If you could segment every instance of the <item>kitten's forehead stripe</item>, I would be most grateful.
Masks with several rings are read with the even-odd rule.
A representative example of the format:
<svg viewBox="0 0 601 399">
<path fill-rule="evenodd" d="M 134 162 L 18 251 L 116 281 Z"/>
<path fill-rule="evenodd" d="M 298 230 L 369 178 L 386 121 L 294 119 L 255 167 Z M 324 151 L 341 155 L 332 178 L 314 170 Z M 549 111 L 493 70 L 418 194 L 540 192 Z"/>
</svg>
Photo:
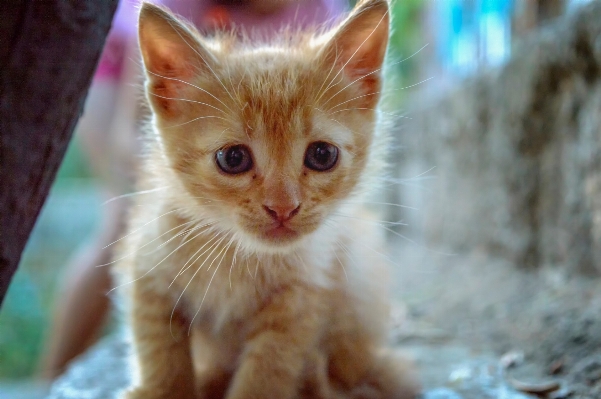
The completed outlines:
<svg viewBox="0 0 601 399">
<path fill-rule="evenodd" d="M 239 95 L 242 103 L 241 116 L 248 123 L 247 136 L 253 140 L 259 132 L 275 144 L 282 153 L 290 150 L 291 139 L 298 135 L 307 136 L 312 129 L 311 116 L 311 109 L 307 104 L 310 100 L 312 93 L 304 84 L 298 82 L 308 82 L 309 73 L 303 70 L 297 71 L 291 71 L 289 65 L 278 69 L 276 65 L 272 65 L 250 81 L 239 85 L 240 89 Z"/>
</svg>

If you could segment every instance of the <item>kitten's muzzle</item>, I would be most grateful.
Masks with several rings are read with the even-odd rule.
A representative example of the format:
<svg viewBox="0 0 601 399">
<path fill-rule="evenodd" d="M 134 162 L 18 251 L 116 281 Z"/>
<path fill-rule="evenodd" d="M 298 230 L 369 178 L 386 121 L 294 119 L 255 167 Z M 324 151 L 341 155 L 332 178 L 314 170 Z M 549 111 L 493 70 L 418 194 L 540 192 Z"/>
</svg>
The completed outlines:
<svg viewBox="0 0 601 399">
<path fill-rule="evenodd" d="M 288 221 L 298 214 L 300 210 L 300 204 L 296 203 L 290 204 L 264 204 L 263 208 L 275 221 L 279 221 L 281 223 Z"/>
</svg>

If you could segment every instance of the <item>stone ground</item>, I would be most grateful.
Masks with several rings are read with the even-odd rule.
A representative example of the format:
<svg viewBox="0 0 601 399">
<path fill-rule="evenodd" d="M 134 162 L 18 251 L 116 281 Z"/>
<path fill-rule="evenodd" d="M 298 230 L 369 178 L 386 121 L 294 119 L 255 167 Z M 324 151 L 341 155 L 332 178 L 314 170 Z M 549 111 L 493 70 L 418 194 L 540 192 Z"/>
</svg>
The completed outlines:
<svg viewBox="0 0 601 399">
<path fill-rule="evenodd" d="M 515 266 L 476 252 L 470 255 L 443 255 L 412 244 L 398 248 L 395 258 L 399 261 L 396 292 L 397 298 L 402 301 L 396 316 L 399 322 L 392 337 L 399 345 L 413 354 L 420 367 L 425 387 L 450 387 L 466 398 L 512 398 L 529 397 L 512 394 L 512 386 L 534 390 L 557 385 L 558 389 L 543 398 L 601 398 L 601 322 L 598 317 L 601 306 L 600 281 L 589 277 L 567 275 L 564 269 L 544 268 L 538 271 L 519 271 Z M 511 362 L 511 367 L 501 366 Z"/>
<path fill-rule="evenodd" d="M 548 398 L 601 399 L 601 323 L 594 318 L 601 306 L 599 282 L 581 277 L 570 277 L 557 270 L 523 272 L 502 261 L 492 260 L 481 254 L 466 256 L 440 254 L 416 244 L 405 245 L 396 240 L 392 258 L 396 264 L 394 324 L 391 340 L 397 349 L 415 362 L 419 368 L 425 390 L 424 399 L 521 399 Z M 124 362 L 129 347 L 117 337 L 112 337 L 81 358 L 52 388 L 48 399 L 109 399 L 129 381 Z M 534 395 L 527 392 L 553 390 L 546 395 Z"/>
<path fill-rule="evenodd" d="M 407 239 L 396 237 L 391 242 L 391 261 L 395 270 L 393 295 L 395 302 L 391 339 L 397 349 L 414 360 L 419 368 L 428 399 L 515 399 L 538 398 L 512 388 L 511 382 L 537 383 L 559 382 L 561 395 L 546 395 L 546 398 L 601 399 L 601 323 L 598 319 L 601 309 L 601 283 L 596 279 L 570 274 L 562 268 L 545 267 L 537 271 L 519 271 L 515 264 L 488 256 L 486 251 L 475 248 L 468 254 L 455 255 L 420 244 L 419 235 L 410 229 L 400 231 Z M 48 399 L 111 399 L 116 391 L 127 383 L 124 360 L 127 346 L 115 338 L 103 342 L 76 362 L 64 377 L 55 384 Z M 46 386 L 33 384 L 0 384 L 0 399 L 41 399 L 47 397 Z M 511 357 L 517 361 L 514 367 L 506 369 L 499 365 Z"/>
<path fill-rule="evenodd" d="M 0 385 L 0 398 L 13 399 L 42 399 L 46 396 L 48 389 L 47 385 L 42 384 L 38 384 L 29 382 L 23 383 L 6 383 Z"/>
</svg>

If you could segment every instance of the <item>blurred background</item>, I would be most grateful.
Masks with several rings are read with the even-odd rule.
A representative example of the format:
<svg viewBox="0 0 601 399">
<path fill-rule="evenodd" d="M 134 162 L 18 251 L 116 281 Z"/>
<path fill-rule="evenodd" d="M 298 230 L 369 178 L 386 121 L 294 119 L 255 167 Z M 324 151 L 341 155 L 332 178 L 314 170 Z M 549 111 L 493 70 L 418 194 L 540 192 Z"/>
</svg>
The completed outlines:
<svg viewBox="0 0 601 399">
<path fill-rule="evenodd" d="M 47 349 L 53 318 L 56 314 L 57 301 L 65 289 L 65 283 L 71 271 L 67 266 L 76 257 L 87 250 L 98 237 L 106 212 L 104 203 L 110 196 L 90 164 L 90 151 L 85 151 L 80 127 L 72 141 L 53 188 L 35 228 L 0 313 L 0 398 L 34 397 L 43 391 L 29 383 L 39 377 L 42 358 Z M 395 0 L 392 6 L 393 31 L 390 46 L 390 66 L 388 73 L 394 76 L 394 89 L 409 88 L 401 90 L 391 90 L 386 100 L 385 109 L 401 115 L 417 92 L 449 90 L 484 69 L 501 67 L 511 56 L 514 43 L 541 25 L 559 16 L 572 12 L 589 1 L 583 0 Z M 135 69 L 137 58 L 128 54 L 124 59 L 125 69 Z M 123 80 L 120 84 L 134 87 L 136 82 Z M 111 327 L 103 327 L 101 334 L 110 331 Z M 25 396 L 31 387 L 31 396 Z M 85 113 L 94 112 L 86 108 Z M 346 7 L 352 6 L 352 1 Z"/>
</svg>

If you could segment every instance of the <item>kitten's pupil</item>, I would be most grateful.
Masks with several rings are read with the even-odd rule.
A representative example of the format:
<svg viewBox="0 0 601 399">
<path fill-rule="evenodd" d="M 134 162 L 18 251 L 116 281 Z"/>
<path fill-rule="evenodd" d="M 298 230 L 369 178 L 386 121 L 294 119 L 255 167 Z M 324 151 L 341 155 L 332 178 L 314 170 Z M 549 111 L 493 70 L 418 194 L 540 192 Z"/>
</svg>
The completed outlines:
<svg viewBox="0 0 601 399">
<path fill-rule="evenodd" d="M 326 171 L 331 169 L 336 165 L 338 158 L 338 148 L 331 144 L 324 142 L 316 142 L 309 145 L 305 155 L 305 160 L 304 162 L 305 166 L 313 170 L 320 171 Z"/>
<path fill-rule="evenodd" d="M 233 146 L 227 147 L 218 151 L 215 156 L 216 162 L 220 169 L 224 172 L 230 174 L 236 174 L 245 172 L 251 169 L 253 165 L 251 154 L 249 149 L 242 145 L 235 145 Z"/>
</svg>

